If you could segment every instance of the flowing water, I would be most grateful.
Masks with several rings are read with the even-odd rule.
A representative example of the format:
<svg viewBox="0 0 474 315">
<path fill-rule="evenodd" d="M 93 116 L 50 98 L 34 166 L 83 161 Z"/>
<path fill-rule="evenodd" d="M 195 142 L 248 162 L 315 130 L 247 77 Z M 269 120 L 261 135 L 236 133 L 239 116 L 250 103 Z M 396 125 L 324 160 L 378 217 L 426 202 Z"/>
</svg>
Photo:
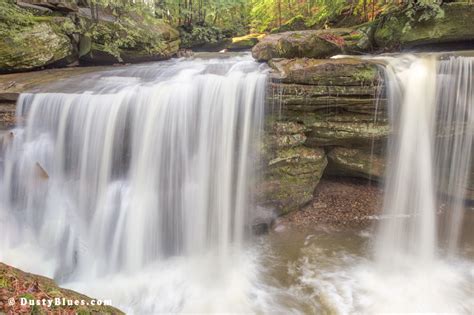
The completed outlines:
<svg viewBox="0 0 474 315">
<path fill-rule="evenodd" d="M 473 209 L 462 200 L 472 169 L 474 116 L 473 57 L 404 56 L 384 58 L 389 114 L 395 134 L 389 142 L 389 164 L 385 186 L 384 209 L 373 229 L 288 228 L 259 238 L 251 237 L 247 230 L 254 209 L 251 188 L 257 177 L 258 149 L 263 117 L 267 70 L 247 55 L 222 58 L 203 58 L 170 61 L 115 69 L 59 83 L 39 92 L 21 95 L 17 108 L 18 116 L 27 118 L 4 139 L 0 194 L 0 260 L 26 270 L 54 277 L 63 285 L 98 298 L 109 299 L 124 311 L 140 314 L 177 313 L 350 314 L 411 313 L 420 312 L 474 314 L 474 274 Z"/>
</svg>

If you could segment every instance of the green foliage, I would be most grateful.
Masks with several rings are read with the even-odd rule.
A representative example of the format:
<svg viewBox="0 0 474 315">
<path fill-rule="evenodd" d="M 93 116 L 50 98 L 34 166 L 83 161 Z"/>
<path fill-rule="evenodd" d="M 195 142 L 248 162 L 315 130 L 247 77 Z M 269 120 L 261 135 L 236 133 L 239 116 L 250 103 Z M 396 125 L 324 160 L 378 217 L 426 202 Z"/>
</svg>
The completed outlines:
<svg viewBox="0 0 474 315">
<path fill-rule="evenodd" d="M 20 30 L 24 27 L 33 25 L 35 22 L 34 15 L 27 11 L 20 8 L 14 4 L 13 0 L 0 0 L 0 36 L 4 36 L 11 32 L 15 32 Z"/>
<path fill-rule="evenodd" d="M 406 7 L 405 15 L 408 20 L 404 26 L 403 31 L 404 33 L 410 30 L 412 23 L 418 21 L 418 22 L 441 18 L 444 16 L 444 12 L 441 7 L 439 1 L 427 0 L 417 0 L 419 1 L 410 0 Z"/>
<path fill-rule="evenodd" d="M 225 36 L 220 28 L 214 26 L 205 25 L 201 26 L 196 26 L 191 29 L 193 30 L 188 31 L 182 27 L 181 32 L 181 46 L 186 48 L 196 46 L 202 45 L 208 43 L 216 43 L 220 41 L 225 38 Z"/>
</svg>

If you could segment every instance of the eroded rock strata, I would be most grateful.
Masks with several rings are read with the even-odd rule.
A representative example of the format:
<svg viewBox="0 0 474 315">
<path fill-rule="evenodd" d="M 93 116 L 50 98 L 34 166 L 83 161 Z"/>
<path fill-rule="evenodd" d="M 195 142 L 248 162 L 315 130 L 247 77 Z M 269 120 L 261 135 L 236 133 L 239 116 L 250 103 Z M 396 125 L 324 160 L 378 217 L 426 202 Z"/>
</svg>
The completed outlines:
<svg viewBox="0 0 474 315">
<path fill-rule="evenodd" d="M 267 203 L 275 208 L 279 214 L 284 214 L 301 207 L 313 199 L 313 192 L 323 174 L 365 178 L 377 180 L 383 176 L 385 162 L 383 157 L 384 145 L 391 131 L 387 120 L 382 75 L 377 65 L 366 61 L 353 59 L 328 59 L 324 60 L 304 58 L 300 59 L 273 59 L 269 64 L 273 69 L 268 87 L 267 98 L 267 109 L 264 150 L 265 173 L 263 183 L 260 187 L 259 192 Z"/>
</svg>

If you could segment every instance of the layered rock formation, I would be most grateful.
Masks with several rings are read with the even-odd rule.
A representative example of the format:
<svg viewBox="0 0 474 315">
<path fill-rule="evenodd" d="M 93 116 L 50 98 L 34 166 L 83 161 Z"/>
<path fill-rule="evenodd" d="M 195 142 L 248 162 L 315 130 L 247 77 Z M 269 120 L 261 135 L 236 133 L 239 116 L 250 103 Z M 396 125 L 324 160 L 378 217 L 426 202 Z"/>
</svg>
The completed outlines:
<svg viewBox="0 0 474 315">
<path fill-rule="evenodd" d="M 352 59 L 332 59 L 328 60 L 308 59 L 273 59 L 269 64 L 273 69 L 268 92 L 268 109 L 264 152 L 266 169 L 260 193 L 269 204 L 281 214 L 297 209 L 312 199 L 314 190 L 323 174 L 329 174 L 377 179 L 383 176 L 385 162 L 382 154 L 387 137 L 390 131 L 386 116 L 383 83 L 380 71 L 377 65 L 364 61 Z"/>
</svg>

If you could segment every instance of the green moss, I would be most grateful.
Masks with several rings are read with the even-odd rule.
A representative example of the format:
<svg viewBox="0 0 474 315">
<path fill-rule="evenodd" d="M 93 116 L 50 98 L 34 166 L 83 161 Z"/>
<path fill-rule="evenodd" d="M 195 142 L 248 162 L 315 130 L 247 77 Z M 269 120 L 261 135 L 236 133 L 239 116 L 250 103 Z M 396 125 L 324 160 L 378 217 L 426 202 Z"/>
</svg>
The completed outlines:
<svg viewBox="0 0 474 315">
<path fill-rule="evenodd" d="M 9 283 L 6 277 L 2 276 L 0 276 L 0 288 L 7 288 L 9 287 Z"/>
<path fill-rule="evenodd" d="M 407 14 L 407 11 L 399 11 L 393 12 L 383 17 L 379 23 L 374 35 L 375 41 L 379 47 L 389 49 L 395 49 L 401 47 L 409 47 L 432 43 L 437 43 L 455 41 L 470 41 L 474 39 L 474 30 L 471 25 L 474 18 L 474 5 L 465 3 L 452 3 L 443 5 L 443 15 L 431 16 L 425 11 L 416 12 L 413 17 Z"/>
</svg>

